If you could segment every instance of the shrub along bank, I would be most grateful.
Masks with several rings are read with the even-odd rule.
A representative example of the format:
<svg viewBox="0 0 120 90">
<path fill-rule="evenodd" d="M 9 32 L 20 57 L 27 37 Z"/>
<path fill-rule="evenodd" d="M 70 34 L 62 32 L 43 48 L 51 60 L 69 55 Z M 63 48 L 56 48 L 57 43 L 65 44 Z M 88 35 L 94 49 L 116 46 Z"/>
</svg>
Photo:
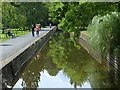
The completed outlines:
<svg viewBox="0 0 120 90">
<path fill-rule="evenodd" d="M 116 52 L 120 51 L 119 48 L 120 50 L 119 46 L 120 48 L 120 13 L 116 12 L 112 12 L 111 14 L 108 14 L 104 16 L 99 16 L 99 15 L 94 17 L 92 20 L 91 25 L 90 23 L 87 29 L 89 40 L 89 42 L 91 46 L 92 47 L 100 52 L 103 58 L 106 58 L 108 54 L 111 55 L 112 55 Z M 120 55 L 117 55 L 118 53 L 116 55 L 118 56 Z"/>
</svg>

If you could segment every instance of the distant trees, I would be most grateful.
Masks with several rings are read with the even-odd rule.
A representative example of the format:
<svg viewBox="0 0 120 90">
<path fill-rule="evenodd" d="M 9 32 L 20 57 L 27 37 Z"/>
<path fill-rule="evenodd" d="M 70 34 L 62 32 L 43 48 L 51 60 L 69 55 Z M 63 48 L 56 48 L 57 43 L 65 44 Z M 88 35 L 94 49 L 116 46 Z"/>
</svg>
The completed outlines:
<svg viewBox="0 0 120 90">
<path fill-rule="evenodd" d="M 37 24 L 35 23 L 40 23 L 44 26 L 46 25 L 48 17 L 48 11 L 44 4 L 40 2 L 39 3 L 37 2 L 2 2 L 2 21 L 3 27 L 9 26 L 13 28 L 19 28 L 23 27 L 22 28 L 26 26 L 29 27 L 30 27 L 32 23 Z"/>
<path fill-rule="evenodd" d="M 55 23 L 59 23 L 58 26 L 65 32 L 74 32 L 74 40 L 76 41 L 80 34 L 80 31 L 88 29 L 88 36 L 90 39 L 90 44 L 94 47 L 95 45 L 95 49 L 99 49 L 103 56 L 106 56 L 106 52 L 107 53 L 112 51 L 112 55 L 113 53 L 114 48 L 115 48 L 120 46 L 119 42 L 119 33 L 120 35 L 119 28 L 119 13 L 115 13 L 111 14 L 112 12 L 116 12 L 120 11 L 120 2 L 60 2 L 56 3 L 49 3 L 50 8 L 49 9 L 49 19 L 53 21 Z M 111 49 L 113 50 L 110 50 Z"/>
<path fill-rule="evenodd" d="M 86 28 L 91 21 L 94 16 L 100 14 L 100 15 L 104 15 L 112 11 L 117 11 L 118 6 L 116 3 L 108 2 L 105 3 L 101 2 L 102 3 L 94 2 L 58 2 L 50 2 L 46 3 L 42 2 L 2 2 L 2 20 L 3 26 L 20 27 L 25 26 L 29 26 L 33 23 L 42 23 L 43 27 L 44 26 L 48 23 L 48 18 L 56 24 L 59 24 L 59 27 L 63 28 L 65 32 L 66 31 L 68 32 L 75 31 L 73 32 L 78 33 L 82 30 L 86 29 Z M 48 15 L 49 13 L 49 17 Z"/>
<path fill-rule="evenodd" d="M 2 2 L 2 23 L 4 27 L 9 26 L 13 28 L 15 28 L 25 26 L 27 18 L 25 16 L 18 12 L 19 9 L 11 4 L 12 3 L 6 2 Z"/>
<path fill-rule="evenodd" d="M 49 11 L 49 20 L 53 21 L 52 22 L 57 24 L 59 28 L 60 28 L 65 32 L 74 32 L 73 38 L 72 41 L 74 42 L 78 41 L 78 37 L 79 37 L 81 31 L 86 30 L 88 26 L 91 22 L 93 18 L 95 15 L 99 15 L 103 16 L 112 12 L 113 11 L 118 11 L 118 3 L 110 2 L 53 2 L 51 3 L 47 3 L 47 4 Z"/>
<path fill-rule="evenodd" d="M 2 18 L 0 18 L 0 30 L 2 27 Z M 0 6 L 2 6 L 2 3 L 0 1 Z M 2 8 L 0 8 L 0 12 L 2 12 Z M 0 17 L 2 17 L 2 14 L 0 14 Z"/>
<path fill-rule="evenodd" d="M 73 31 L 78 33 L 82 30 L 86 29 L 86 28 L 91 21 L 94 16 L 97 15 L 104 15 L 113 11 L 117 11 L 117 5 L 116 3 L 108 2 L 83 2 L 85 3 L 79 2 L 60 2 L 56 3 L 50 3 L 49 14 L 49 19 L 53 21 L 54 23 L 58 22 L 60 23 L 59 26 L 65 31 L 69 32 Z"/>
<path fill-rule="evenodd" d="M 27 24 L 28 26 L 32 24 L 33 22 L 33 24 L 37 23 L 41 23 L 44 27 L 47 23 L 48 19 L 48 9 L 45 5 L 44 3 L 40 2 L 23 2 L 21 3 L 20 12 L 22 12 L 27 18 Z"/>
</svg>

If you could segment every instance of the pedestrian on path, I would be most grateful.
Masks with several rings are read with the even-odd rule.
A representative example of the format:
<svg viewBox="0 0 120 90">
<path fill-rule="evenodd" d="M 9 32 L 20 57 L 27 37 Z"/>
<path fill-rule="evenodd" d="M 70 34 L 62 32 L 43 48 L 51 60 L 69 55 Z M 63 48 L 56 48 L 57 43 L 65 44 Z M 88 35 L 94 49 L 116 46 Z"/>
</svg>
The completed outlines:
<svg viewBox="0 0 120 90">
<path fill-rule="evenodd" d="M 34 29 L 35 27 L 33 23 L 32 25 L 32 35 L 34 38 L 34 32 L 35 30 Z"/>
<path fill-rule="evenodd" d="M 52 26 L 51 22 L 49 25 L 50 29 Z"/>
<path fill-rule="evenodd" d="M 40 26 L 40 24 L 36 24 L 36 35 L 39 36 Z"/>
</svg>

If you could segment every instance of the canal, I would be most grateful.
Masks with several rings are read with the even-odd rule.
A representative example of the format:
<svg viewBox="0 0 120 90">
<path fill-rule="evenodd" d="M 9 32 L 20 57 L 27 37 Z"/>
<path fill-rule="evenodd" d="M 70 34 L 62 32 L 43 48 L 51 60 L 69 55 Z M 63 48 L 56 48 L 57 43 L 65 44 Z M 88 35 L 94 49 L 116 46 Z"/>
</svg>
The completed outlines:
<svg viewBox="0 0 120 90">
<path fill-rule="evenodd" d="M 50 41 L 45 44 L 42 50 L 38 50 L 38 51 L 35 55 L 27 65 L 18 77 L 14 80 L 12 84 L 11 84 L 13 88 L 92 88 L 117 88 L 116 82 L 115 81 L 113 77 L 114 77 L 114 74 L 110 68 L 109 66 L 109 69 L 105 63 L 103 63 L 101 64 L 89 55 L 85 49 L 84 49 L 78 44 L 73 43 L 69 36 L 62 34 L 58 34 L 53 36 Z"/>
</svg>

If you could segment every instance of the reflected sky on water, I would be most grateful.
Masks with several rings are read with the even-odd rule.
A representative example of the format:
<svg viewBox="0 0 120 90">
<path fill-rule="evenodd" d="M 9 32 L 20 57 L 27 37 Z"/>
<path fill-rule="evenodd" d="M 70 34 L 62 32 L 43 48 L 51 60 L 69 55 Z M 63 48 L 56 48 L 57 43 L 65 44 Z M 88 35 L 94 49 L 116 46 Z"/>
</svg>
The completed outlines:
<svg viewBox="0 0 120 90">
<path fill-rule="evenodd" d="M 70 85 L 69 80 L 69 78 L 64 75 L 62 70 L 60 71 L 59 72 L 56 76 L 50 76 L 45 69 L 42 73 L 41 71 L 41 78 L 40 76 L 41 80 L 39 83 L 38 82 L 40 88 L 74 88 L 74 86 L 72 85 Z M 18 81 L 19 82 L 15 84 L 14 87 L 15 88 L 23 88 L 22 85 L 21 86 L 23 80 L 22 79 L 21 77 Z M 82 86 L 83 87 L 78 86 L 77 88 L 91 88 L 91 86 L 89 82 L 90 81 L 86 81 Z"/>
<path fill-rule="evenodd" d="M 117 87 L 114 80 L 114 73 L 109 70 L 105 63 L 101 63 L 101 64 L 91 57 L 86 50 L 84 50 L 81 46 L 76 44 L 72 42 L 71 41 L 69 38 L 65 39 L 64 35 L 57 35 L 57 38 L 56 36 L 51 39 L 44 47 L 41 51 L 39 50 L 27 66 L 23 71 L 20 77 L 17 81 L 13 88 L 115 88 Z"/>
</svg>

